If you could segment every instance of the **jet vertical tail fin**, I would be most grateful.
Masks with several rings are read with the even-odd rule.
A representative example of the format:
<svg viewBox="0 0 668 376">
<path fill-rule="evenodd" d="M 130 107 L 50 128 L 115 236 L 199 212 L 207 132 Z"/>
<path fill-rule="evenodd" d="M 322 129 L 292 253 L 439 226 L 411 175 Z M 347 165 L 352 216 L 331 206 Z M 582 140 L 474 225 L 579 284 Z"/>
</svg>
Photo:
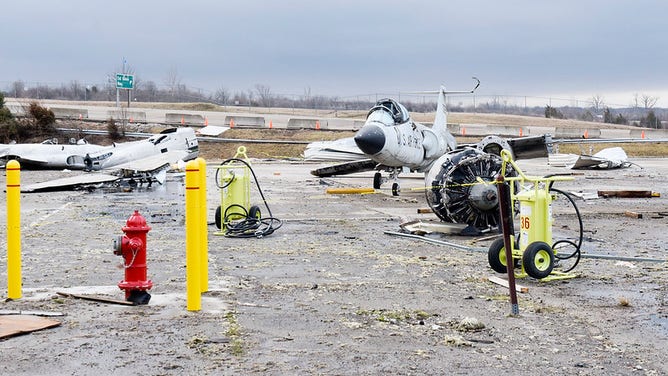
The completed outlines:
<svg viewBox="0 0 668 376">
<path fill-rule="evenodd" d="M 456 141 L 454 137 L 447 129 L 447 110 L 445 100 L 445 87 L 441 85 L 438 95 L 438 99 L 436 112 L 432 130 L 438 134 L 443 135 L 448 146 L 450 150 L 454 150 L 456 147 Z"/>
<path fill-rule="evenodd" d="M 441 85 L 438 95 L 437 107 L 434 121 L 432 129 L 436 130 L 440 128 L 445 130 L 447 127 L 447 111 L 445 103 L 445 87 Z"/>
<path fill-rule="evenodd" d="M 456 141 L 453 135 L 448 132 L 447 127 L 447 111 L 445 99 L 445 95 L 456 94 L 469 94 L 474 93 L 476 89 L 480 86 L 480 80 L 475 77 L 471 77 L 476 81 L 476 85 L 472 90 L 466 91 L 446 91 L 445 87 L 441 86 L 438 92 L 421 92 L 421 94 L 438 94 L 438 99 L 436 113 L 432 129 L 435 133 L 444 137 L 447 144 L 452 151 L 456 148 Z"/>
</svg>

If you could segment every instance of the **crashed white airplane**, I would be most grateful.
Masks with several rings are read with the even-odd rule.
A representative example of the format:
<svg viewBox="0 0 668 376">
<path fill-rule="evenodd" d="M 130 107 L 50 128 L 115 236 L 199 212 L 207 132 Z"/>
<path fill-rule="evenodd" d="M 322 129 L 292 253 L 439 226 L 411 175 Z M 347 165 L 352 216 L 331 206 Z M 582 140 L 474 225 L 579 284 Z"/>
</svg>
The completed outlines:
<svg viewBox="0 0 668 376">
<path fill-rule="evenodd" d="M 495 136 L 487 136 L 477 144 L 458 147 L 455 138 L 447 131 L 447 113 L 444 96 L 451 94 L 473 93 L 480 83 L 474 76 L 477 84 L 472 91 L 447 92 L 443 86 L 438 92 L 438 101 L 434 124 L 430 127 L 413 121 L 404 106 L 391 99 L 381 99 L 368 113 L 365 124 L 353 138 L 366 159 L 331 166 L 311 171 L 314 175 L 323 177 L 375 169 L 379 171 L 374 175 L 374 188 L 378 190 L 387 179 L 383 178 L 380 171 L 387 171 L 392 182 L 392 193 L 397 196 L 400 190 L 398 176 L 401 171 L 425 172 L 426 199 L 435 214 L 442 220 L 447 222 L 468 224 L 473 231 L 485 231 L 498 226 L 499 222 L 497 189 L 495 185 L 483 183 L 493 181 L 501 169 L 502 161 L 499 155 L 502 149 L 509 150 L 515 159 L 542 157 L 547 156 L 547 136 L 541 136 L 505 139 Z"/>
<path fill-rule="evenodd" d="M 146 139 L 104 146 L 87 144 L 71 145 L 45 144 L 20 144 L 0 145 L 0 159 L 6 161 L 14 159 L 21 163 L 22 168 L 55 169 L 71 169 L 91 171 L 114 171 L 114 174 L 91 173 L 21 187 L 23 192 L 33 192 L 68 189 L 99 184 L 108 184 L 123 179 L 133 182 L 163 182 L 166 169 L 180 161 L 186 161 L 197 157 L 199 152 L 197 139 L 192 128 L 172 128 L 150 136 Z"/>
</svg>

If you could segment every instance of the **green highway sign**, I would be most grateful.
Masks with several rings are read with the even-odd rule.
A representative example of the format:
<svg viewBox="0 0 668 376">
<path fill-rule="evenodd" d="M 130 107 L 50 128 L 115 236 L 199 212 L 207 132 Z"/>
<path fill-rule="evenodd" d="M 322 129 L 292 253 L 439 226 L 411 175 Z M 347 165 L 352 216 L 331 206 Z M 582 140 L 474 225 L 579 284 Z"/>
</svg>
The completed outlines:
<svg viewBox="0 0 668 376">
<path fill-rule="evenodd" d="M 129 74 L 116 74 L 116 88 L 119 89 L 133 89 L 134 85 L 134 76 Z"/>
</svg>

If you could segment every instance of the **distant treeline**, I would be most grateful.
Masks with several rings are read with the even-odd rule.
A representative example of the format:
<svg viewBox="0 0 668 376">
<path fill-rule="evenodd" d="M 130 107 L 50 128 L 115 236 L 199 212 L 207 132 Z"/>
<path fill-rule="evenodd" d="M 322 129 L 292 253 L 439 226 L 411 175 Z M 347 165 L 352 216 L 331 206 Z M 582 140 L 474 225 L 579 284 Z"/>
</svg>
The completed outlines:
<svg viewBox="0 0 668 376">
<path fill-rule="evenodd" d="M 170 84 L 159 86 L 154 82 L 135 79 L 135 89 L 131 91 L 121 90 L 119 99 L 122 103 L 128 100 L 128 94 L 132 102 L 169 102 L 173 103 L 200 102 L 222 105 L 339 110 L 367 110 L 379 99 L 392 96 L 406 106 L 409 111 L 426 113 L 435 111 L 436 104 L 434 96 L 370 94 L 342 98 L 335 96 L 312 95 L 309 87 L 300 95 L 287 95 L 274 93 L 269 86 L 258 84 L 252 89 L 233 92 L 222 87 L 213 93 L 200 89 L 194 89 L 180 83 L 178 79 L 170 80 Z M 636 105 L 620 108 L 612 108 L 606 105 L 602 97 L 594 95 L 591 100 L 581 101 L 521 96 L 469 96 L 448 97 L 448 110 L 452 112 L 464 112 L 495 113 L 570 119 L 642 126 L 653 128 L 663 128 L 662 121 L 668 120 L 668 110 L 654 107 L 658 98 L 644 95 L 638 95 L 630 101 L 635 101 Z M 92 85 L 83 84 L 77 81 L 56 86 L 39 83 L 28 85 L 21 81 L 15 81 L 4 94 L 7 97 L 86 101 L 117 101 L 117 90 L 114 82 Z M 542 106 L 526 104 L 529 102 L 536 103 L 542 101 L 547 104 Z M 557 102 L 569 104 L 561 106 L 552 104 Z"/>
</svg>

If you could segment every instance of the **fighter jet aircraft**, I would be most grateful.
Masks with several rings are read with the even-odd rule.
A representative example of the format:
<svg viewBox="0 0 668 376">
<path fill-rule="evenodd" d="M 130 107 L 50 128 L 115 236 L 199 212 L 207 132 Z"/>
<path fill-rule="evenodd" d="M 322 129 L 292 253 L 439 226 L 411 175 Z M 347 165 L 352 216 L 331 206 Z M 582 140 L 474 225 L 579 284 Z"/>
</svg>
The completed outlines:
<svg viewBox="0 0 668 376">
<path fill-rule="evenodd" d="M 445 96 L 449 94 L 473 93 L 481 83 L 475 77 L 476 85 L 471 91 L 446 91 L 444 87 L 432 94 L 439 94 L 434 124 L 430 127 L 413 121 L 405 107 L 391 98 L 381 99 L 369 111 L 364 125 L 354 137 L 354 141 L 367 159 L 323 168 L 312 171 L 315 176 L 328 176 L 374 169 L 379 170 L 374 176 L 373 188 L 378 189 L 388 180 L 392 181 L 392 194 L 398 196 L 400 189 L 398 176 L 402 171 L 425 172 L 426 199 L 435 214 L 443 221 L 467 224 L 478 232 L 498 227 L 498 207 L 497 188 L 491 182 L 501 170 L 502 161 L 499 155 L 502 149 L 510 150 L 515 159 L 547 156 L 546 136 L 527 137 L 507 140 L 496 136 L 487 136 L 477 144 L 458 146 L 454 137 L 447 131 L 447 114 Z M 380 171 L 389 172 L 389 178 L 384 178 Z M 512 169 L 508 169 L 508 173 L 513 173 Z"/>
<path fill-rule="evenodd" d="M 69 177 L 31 185 L 22 186 L 22 192 L 32 192 L 71 189 L 83 186 L 91 186 L 114 183 L 120 180 L 126 180 L 132 184 L 141 183 L 163 182 L 166 169 L 177 162 L 190 160 L 198 156 L 198 141 L 192 128 L 171 128 L 142 140 L 115 144 L 108 146 L 90 145 L 86 144 L 75 145 L 40 144 L 0 145 L 0 159 L 6 160 L 15 159 L 21 163 L 22 167 L 79 169 L 91 172 L 113 171 L 113 174 L 104 173 L 92 173 Z"/>
</svg>

